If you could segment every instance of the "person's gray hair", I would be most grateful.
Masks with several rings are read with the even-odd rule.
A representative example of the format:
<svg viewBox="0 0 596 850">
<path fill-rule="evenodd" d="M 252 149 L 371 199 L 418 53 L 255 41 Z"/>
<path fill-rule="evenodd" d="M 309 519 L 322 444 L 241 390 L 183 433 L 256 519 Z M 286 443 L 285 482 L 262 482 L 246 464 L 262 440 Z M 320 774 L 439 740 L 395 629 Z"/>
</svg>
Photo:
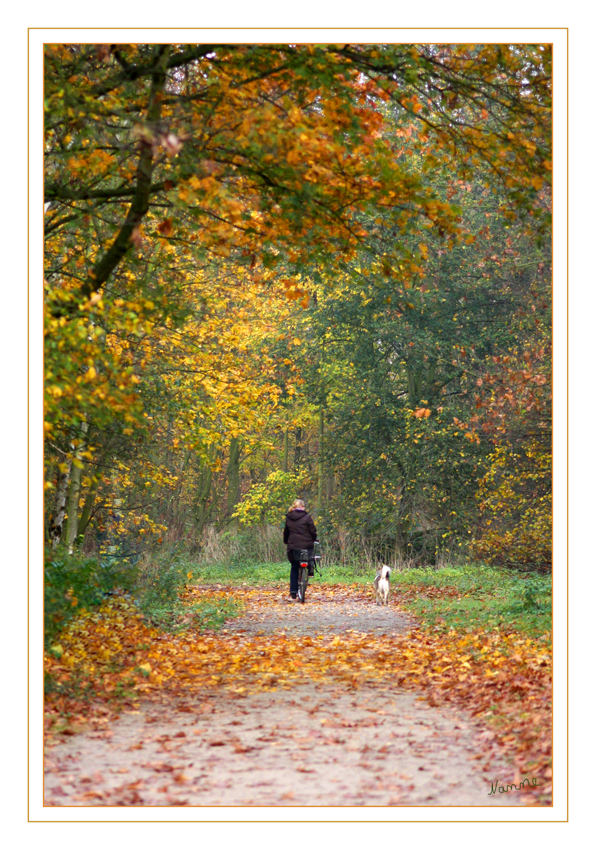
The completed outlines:
<svg viewBox="0 0 596 850">
<path fill-rule="evenodd" d="M 297 509 L 305 509 L 305 504 L 303 500 L 299 499 L 295 499 L 290 509 L 291 511 Z"/>
</svg>

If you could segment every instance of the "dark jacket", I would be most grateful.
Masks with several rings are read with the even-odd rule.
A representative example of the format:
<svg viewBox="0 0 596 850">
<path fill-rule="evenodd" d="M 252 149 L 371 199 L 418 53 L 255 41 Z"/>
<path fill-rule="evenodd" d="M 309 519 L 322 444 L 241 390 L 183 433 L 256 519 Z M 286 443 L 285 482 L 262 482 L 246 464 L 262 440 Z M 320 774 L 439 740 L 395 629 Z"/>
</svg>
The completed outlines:
<svg viewBox="0 0 596 850">
<path fill-rule="evenodd" d="M 283 540 L 288 549 L 310 549 L 314 548 L 314 542 L 317 538 L 317 533 L 313 518 L 304 510 L 300 509 L 296 509 L 289 512 L 286 516 Z"/>
</svg>

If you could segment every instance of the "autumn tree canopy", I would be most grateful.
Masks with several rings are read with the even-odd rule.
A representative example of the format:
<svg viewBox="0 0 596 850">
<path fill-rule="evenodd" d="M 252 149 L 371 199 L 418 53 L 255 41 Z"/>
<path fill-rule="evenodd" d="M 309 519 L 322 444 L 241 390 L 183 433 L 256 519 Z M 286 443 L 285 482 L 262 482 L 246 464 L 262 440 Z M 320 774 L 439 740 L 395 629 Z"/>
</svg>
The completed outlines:
<svg viewBox="0 0 596 850">
<path fill-rule="evenodd" d="M 544 48 L 399 46 L 157 45 L 106 46 L 48 46 L 46 53 L 46 201 L 55 201 L 55 211 L 47 223 L 48 232 L 89 233 L 79 248 L 77 272 L 62 264 L 59 272 L 74 274 L 82 298 L 100 289 L 128 253 L 140 244 L 145 223 L 148 237 L 189 238 L 204 250 L 228 257 L 233 248 L 270 257 L 272 249 L 289 248 L 306 260 L 323 247 L 351 254 L 363 238 L 353 213 L 369 201 L 397 211 L 402 227 L 412 215 L 422 215 L 435 226 L 453 230 L 455 211 L 440 201 L 414 170 L 394 159 L 395 140 L 382 133 L 384 103 L 393 105 L 401 115 L 418 119 L 425 148 L 425 170 L 446 162 L 464 177 L 478 166 L 507 190 L 509 201 L 530 212 L 550 167 L 548 139 L 549 81 L 548 54 Z M 149 211 L 156 213 L 151 230 L 146 218 Z"/>
</svg>

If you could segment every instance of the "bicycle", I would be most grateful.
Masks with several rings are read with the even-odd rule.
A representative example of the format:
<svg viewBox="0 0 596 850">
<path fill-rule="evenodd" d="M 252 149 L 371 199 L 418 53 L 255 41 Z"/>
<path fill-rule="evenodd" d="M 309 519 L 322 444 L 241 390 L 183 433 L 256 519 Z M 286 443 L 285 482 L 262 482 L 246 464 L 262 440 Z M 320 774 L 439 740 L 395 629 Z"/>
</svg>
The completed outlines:
<svg viewBox="0 0 596 850">
<path fill-rule="evenodd" d="M 320 573 L 318 569 L 321 559 L 320 549 L 313 548 L 313 550 L 304 549 L 300 550 L 300 558 L 298 576 L 298 589 L 297 598 L 304 605 L 306 595 L 306 591 L 308 584 L 308 579 L 310 575 L 314 576 L 316 570 Z M 319 541 L 314 541 L 314 547 L 320 547 Z"/>
</svg>

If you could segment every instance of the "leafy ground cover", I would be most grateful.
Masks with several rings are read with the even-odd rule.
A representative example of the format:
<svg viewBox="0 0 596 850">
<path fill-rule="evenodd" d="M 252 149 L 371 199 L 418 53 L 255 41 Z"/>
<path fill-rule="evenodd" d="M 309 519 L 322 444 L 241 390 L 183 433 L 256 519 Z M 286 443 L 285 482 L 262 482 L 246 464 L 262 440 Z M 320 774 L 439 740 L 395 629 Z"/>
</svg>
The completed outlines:
<svg viewBox="0 0 596 850">
<path fill-rule="evenodd" d="M 44 576 L 45 644 L 49 646 L 58 633 L 83 612 L 96 610 L 115 593 L 122 594 L 136 606 L 147 622 L 165 631 L 178 632 L 191 627 L 199 630 L 220 628 L 226 620 L 238 613 L 240 606 L 231 600 L 219 599 L 216 605 L 208 599 L 196 599 L 191 605 L 182 598 L 184 587 L 193 578 L 184 557 L 158 557 L 139 565 L 124 558 L 104 558 L 98 559 L 67 555 L 64 551 L 47 553 Z"/>
<path fill-rule="evenodd" d="M 287 584 L 279 579 L 256 585 L 246 573 L 228 585 L 220 569 L 218 584 L 190 584 L 177 603 L 188 610 L 184 632 L 159 630 L 130 597 L 109 597 L 97 610 L 80 612 L 53 641 L 46 656 L 48 737 L 76 730 L 89 723 L 104 724 L 121 709 L 138 707 L 139 700 L 197 693 L 215 687 L 233 694 L 291 688 L 299 684 L 335 682 L 356 689 L 362 685 L 395 686 L 421 694 L 432 705 L 457 705 L 487 724 L 485 745 L 476 756 L 487 768 L 494 753 L 504 751 L 514 766 L 515 777 L 537 777 L 537 803 L 549 804 L 552 776 L 550 617 L 548 611 L 548 582 L 510 577 L 508 583 L 498 571 L 462 569 L 428 571 L 408 571 L 395 577 L 391 604 L 416 613 L 420 627 L 405 634 L 391 635 L 380 641 L 354 629 L 340 635 L 317 634 L 315 618 L 310 634 L 297 635 L 235 632 L 231 621 L 217 630 L 223 613 L 282 611 Z M 312 586 L 310 603 L 301 612 L 316 617 L 316 606 L 340 592 L 343 600 L 373 604 L 369 580 L 333 585 L 331 569 Z M 192 619 L 197 604 L 205 611 L 219 612 L 209 627 Z M 273 564 L 269 576 L 279 568 Z"/>
</svg>

